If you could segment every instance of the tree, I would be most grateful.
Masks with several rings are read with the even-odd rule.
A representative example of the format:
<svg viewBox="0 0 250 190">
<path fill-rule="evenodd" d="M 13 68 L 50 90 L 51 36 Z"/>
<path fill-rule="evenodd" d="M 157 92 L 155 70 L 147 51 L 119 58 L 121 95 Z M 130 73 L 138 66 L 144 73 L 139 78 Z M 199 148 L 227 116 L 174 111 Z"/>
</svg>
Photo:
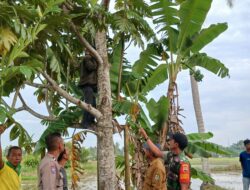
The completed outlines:
<svg viewBox="0 0 250 190">
<path fill-rule="evenodd" d="M 206 16 L 211 6 L 212 0 L 198 1 L 200 0 L 194 0 L 176 1 L 176 3 L 169 1 L 157 0 L 153 0 L 154 4 L 152 5 L 153 13 L 155 17 L 154 22 L 160 26 L 160 31 L 168 37 L 161 39 L 166 47 L 166 56 L 168 64 L 168 74 L 169 84 L 167 94 L 169 101 L 168 121 L 163 128 L 160 139 L 161 144 L 164 144 L 167 131 L 175 132 L 177 131 L 184 132 L 180 125 L 181 120 L 179 118 L 180 107 L 178 101 L 178 91 L 176 81 L 179 72 L 183 69 L 191 69 L 195 66 L 202 67 L 209 71 L 210 71 L 219 76 L 224 77 L 228 75 L 228 70 L 220 61 L 210 57 L 205 54 L 200 52 L 200 50 L 216 38 L 216 37 L 227 29 L 227 23 L 222 23 L 210 26 L 202 30 L 202 26 L 206 18 Z M 197 78 L 201 77 L 196 71 L 194 74 Z"/>
</svg>

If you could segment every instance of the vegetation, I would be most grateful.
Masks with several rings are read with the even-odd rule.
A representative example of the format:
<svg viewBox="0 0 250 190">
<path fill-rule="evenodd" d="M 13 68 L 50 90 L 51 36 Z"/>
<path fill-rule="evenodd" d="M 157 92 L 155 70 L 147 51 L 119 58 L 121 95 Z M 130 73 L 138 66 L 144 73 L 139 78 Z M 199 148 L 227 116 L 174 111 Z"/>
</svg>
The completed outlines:
<svg viewBox="0 0 250 190">
<path fill-rule="evenodd" d="M 201 50 L 228 28 L 226 23 L 213 24 L 207 28 L 202 27 L 213 0 L 185 0 L 179 1 L 151 0 L 151 5 L 142 0 L 118 0 L 112 5 L 109 0 L 99 1 L 95 0 L 83 1 L 59 0 L 37 1 L 23 0 L 14 1 L 2 0 L 0 6 L 0 124 L 6 128 L 11 128 L 10 135 L 10 140 L 18 139 L 19 145 L 25 148 L 30 153 L 35 145 L 35 153 L 43 153 L 45 148 L 44 137 L 51 132 L 62 132 L 65 136 L 69 135 L 68 128 L 81 128 L 82 109 L 86 110 L 96 117 L 96 131 L 85 130 L 72 134 L 71 152 L 72 160 L 71 167 L 73 188 L 77 186 L 82 166 L 79 162 L 87 162 L 90 154 L 86 149 L 82 150 L 81 144 L 89 131 L 97 136 L 98 187 L 113 190 L 117 184 L 115 165 L 115 148 L 118 155 L 122 154 L 113 141 L 113 131 L 117 128 L 125 131 L 126 136 L 124 157 L 126 189 L 134 186 L 140 189 L 143 181 L 143 172 L 141 168 L 145 167 L 141 150 L 141 140 L 137 135 L 139 126 L 145 128 L 152 138 L 163 143 L 169 131 L 184 131 L 180 124 L 179 114 L 181 110 L 178 101 L 178 91 L 176 79 L 180 71 L 188 68 L 197 81 L 201 81 L 203 75 L 193 67 L 201 67 L 223 78 L 229 75 L 228 70 L 220 61 L 207 55 Z M 98 81 L 97 108 L 93 107 L 81 101 L 82 97 L 81 91 L 78 86 L 79 78 L 79 69 L 83 56 L 87 49 L 98 63 Z M 193 134 L 189 136 L 191 142 L 187 151 L 204 157 L 210 157 L 211 153 L 228 154 L 225 150 L 204 140 L 211 138 L 211 132 L 201 135 Z M 37 143 L 32 141 L 31 132 L 15 120 L 14 115 L 24 110 L 41 120 L 41 123 L 47 127 Z M 36 112 L 28 105 L 28 101 L 22 94 L 22 89 L 32 87 L 38 103 L 44 103 L 47 109 L 47 115 Z M 147 98 L 147 94 L 167 79 L 169 83 L 169 87 L 158 100 Z M 129 62 L 126 52 L 131 43 L 141 48 L 139 60 Z M 204 180 L 208 178 L 203 174 L 194 169 L 192 173 Z M 31 158 L 25 162 L 27 166 L 34 167 L 36 161 Z M 125 123 L 118 123 L 117 119 L 121 116 L 125 116 Z M 153 27 L 147 22 L 147 18 L 153 19 Z M 10 96 L 14 97 L 11 103 L 5 99 Z M 157 32 L 161 34 L 160 39 L 153 28 L 158 28 Z M 17 107 L 17 100 L 21 101 L 21 106 Z M 134 181 L 132 186 L 129 181 Z"/>
</svg>

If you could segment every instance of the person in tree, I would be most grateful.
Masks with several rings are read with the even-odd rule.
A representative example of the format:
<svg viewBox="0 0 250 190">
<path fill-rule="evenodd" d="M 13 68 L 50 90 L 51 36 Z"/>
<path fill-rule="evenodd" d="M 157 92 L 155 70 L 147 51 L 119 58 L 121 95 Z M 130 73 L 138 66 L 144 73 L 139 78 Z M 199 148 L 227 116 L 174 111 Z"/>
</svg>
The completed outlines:
<svg viewBox="0 0 250 190">
<path fill-rule="evenodd" d="M 93 56 L 86 50 L 84 59 L 80 66 L 80 81 L 78 86 L 82 89 L 83 93 L 83 99 L 85 103 L 89 104 L 94 107 L 96 107 L 96 99 L 95 95 L 97 92 L 97 66 L 98 66 L 97 62 Z M 92 128 L 94 123 L 95 123 L 95 118 L 92 114 L 85 110 L 83 110 L 83 119 L 81 123 L 82 127 L 85 129 L 90 129 Z"/>
<path fill-rule="evenodd" d="M 7 156 L 7 161 L 8 162 L 4 163 L 2 154 L 1 139 L 1 134 L 4 132 L 5 128 L 2 124 L 0 127 L 0 189 L 3 190 L 17 190 L 21 189 L 21 165 L 20 165 L 22 158 L 22 152 L 21 148 L 17 146 L 13 146 L 8 149 Z"/>
<path fill-rule="evenodd" d="M 170 190 L 190 190 L 191 174 L 190 164 L 189 162 L 185 155 L 183 150 L 187 147 L 188 143 L 187 137 L 183 134 L 181 133 L 169 134 L 169 137 L 167 141 L 170 151 L 162 151 L 152 142 L 143 128 L 140 128 L 140 133 L 145 139 L 151 151 L 157 156 L 163 158 L 167 173 L 167 189 Z"/>
<path fill-rule="evenodd" d="M 162 159 L 157 157 L 151 150 L 146 142 L 145 144 L 144 142 L 143 148 L 145 155 L 149 163 L 149 167 L 147 169 L 143 185 L 143 190 L 166 190 L 166 173 L 164 165 Z M 156 144 L 155 146 L 157 146 Z"/>
<path fill-rule="evenodd" d="M 46 136 L 45 141 L 46 146 L 48 151 L 44 158 L 41 161 L 38 172 L 38 189 L 41 190 L 63 190 L 63 178 L 60 172 L 60 167 L 57 161 L 58 157 L 64 150 L 64 143 L 62 138 L 60 134 L 55 132 L 50 134 Z"/>
<path fill-rule="evenodd" d="M 249 139 L 245 139 L 247 140 L 244 140 L 245 151 L 241 152 L 239 156 L 239 160 L 241 164 L 242 170 L 243 180 L 242 178 L 243 182 L 243 190 L 249 190 L 250 184 L 250 141 Z"/>
<path fill-rule="evenodd" d="M 59 155 L 58 160 L 58 161 L 60 168 L 60 172 L 63 177 L 63 190 L 68 190 L 67 174 L 66 173 L 65 166 L 67 162 L 69 159 L 69 153 L 67 149 L 65 148 L 63 152 Z"/>
</svg>

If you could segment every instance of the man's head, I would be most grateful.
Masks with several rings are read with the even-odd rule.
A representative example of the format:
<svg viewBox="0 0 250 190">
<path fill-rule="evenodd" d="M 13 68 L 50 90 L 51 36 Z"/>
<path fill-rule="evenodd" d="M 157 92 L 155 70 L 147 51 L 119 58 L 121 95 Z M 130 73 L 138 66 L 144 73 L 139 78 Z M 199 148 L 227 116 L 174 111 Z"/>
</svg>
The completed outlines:
<svg viewBox="0 0 250 190">
<path fill-rule="evenodd" d="M 245 139 L 247 140 L 243 140 L 245 141 L 243 142 L 246 149 L 246 151 L 250 152 L 250 140 L 249 139 Z"/>
<path fill-rule="evenodd" d="M 60 153 L 64 151 L 64 143 L 60 133 L 54 132 L 56 133 L 52 133 L 46 136 L 45 141 L 48 151 L 48 152 L 52 152 L 57 151 Z"/>
<path fill-rule="evenodd" d="M 157 158 L 157 157 L 151 150 L 148 144 L 145 142 L 143 145 L 143 150 L 147 159 L 151 160 L 155 158 Z M 161 149 L 159 144 L 155 144 L 155 146 L 156 146 L 160 149 Z"/>
<path fill-rule="evenodd" d="M 7 154 L 7 159 L 12 165 L 16 167 L 21 161 L 22 159 L 22 151 L 20 147 L 16 146 L 13 146 L 9 148 Z"/>
<path fill-rule="evenodd" d="M 188 144 L 188 140 L 186 136 L 187 135 L 185 135 L 181 133 L 176 133 L 174 134 L 170 134 L 168 140 L 168 142 L 170 150 L 175 150 L 180 149 L 182 151 L 186 148 Z"/>
</svg>

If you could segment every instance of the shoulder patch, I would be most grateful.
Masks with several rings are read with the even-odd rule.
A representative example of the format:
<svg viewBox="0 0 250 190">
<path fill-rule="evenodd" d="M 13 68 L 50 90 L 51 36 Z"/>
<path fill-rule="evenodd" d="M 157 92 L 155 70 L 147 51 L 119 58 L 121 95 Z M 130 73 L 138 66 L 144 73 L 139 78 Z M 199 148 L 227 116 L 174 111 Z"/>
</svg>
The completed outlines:
<svg viewBox="0 0 250 190">
<path fill-rule="evenodd" d="M 180 164 L 180 168 L 179 175 L 180 173 L 179 182 L 182 183 L 190 183 L 190 165 L 187 163 L 183 162 Z"/>
<path fill-rule="evenodd" d="M 52 174 L 56 174 L 56 167 L 55 166 L 51 166 L 51 170 L 50 170 Z"/>
</svg>

